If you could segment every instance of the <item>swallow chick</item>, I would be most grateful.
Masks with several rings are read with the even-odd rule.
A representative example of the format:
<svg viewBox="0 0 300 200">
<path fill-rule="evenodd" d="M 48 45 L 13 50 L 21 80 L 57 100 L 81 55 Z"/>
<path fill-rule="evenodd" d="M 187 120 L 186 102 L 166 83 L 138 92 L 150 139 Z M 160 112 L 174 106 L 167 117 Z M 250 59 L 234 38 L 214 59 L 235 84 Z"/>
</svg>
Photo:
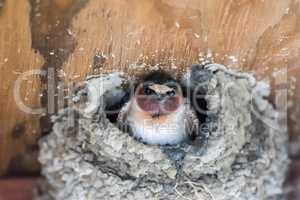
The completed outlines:
<svg viewBox="0 0 300 200">
<path fill-rule="evenodd" d="M 125 127 L 129 128 L 129 132 L 136 138 L 147 144 L 170 145 L 179 144 L 193 137 L 197 132 L 199 125 L 199 123 L 195 113 L 188 102 L 186 98 L 183 97 L 180 85 L 172 78 L 165 73 L 154 72 L 147 76 L 136 88 L 133 95 L 125 106 L 121 110 L 118 117 L 119 125 L 124 128 Z"/>
</svg>

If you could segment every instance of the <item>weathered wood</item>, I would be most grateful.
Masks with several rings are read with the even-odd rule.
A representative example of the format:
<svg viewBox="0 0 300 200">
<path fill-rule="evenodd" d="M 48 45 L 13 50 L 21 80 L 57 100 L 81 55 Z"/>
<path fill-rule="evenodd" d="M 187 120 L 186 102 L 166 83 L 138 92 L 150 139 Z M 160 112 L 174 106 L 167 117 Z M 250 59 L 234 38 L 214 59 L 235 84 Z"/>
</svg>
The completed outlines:
<svg viewBox="0 0 300 200">
<path fill-rule="evenodd" d="M 119 69 L 131 72 L 137 70 L 130 68 L 129 64 L 143 62 L 154 65 L 162 63 L 168 65 L 173 62 L 180 70 L 185 69 L 188 64 L 198 61 L 200 53 L 204 56 L 211 52 L 215 61 L 241 68 L 251 68 L 256 56 L 257 44 L 264 32 L 279 23 L 291 5 L 289 1 L 206 1 L 202 0 L 182 1 L 152 0 L 139 1 L 135 0 L 122 1 L 112 0 L 108 1 L 90 1 L 74 21 L 72 31 L 77 38 L 78 44 L 70 59 L 65 63 L 64 68 L 71 79 L 78 75 L 82 77 L 92 71 L 90 67 L 94 55 L 98 52 L 103 53 L 108 59 L 103 69 Z"/>
<path fill-rule="evenodd" d="M 0 100 L 0 175 L 6 172 L 10 165 L 10 170 L 24 169 L 29 172 L 38 171 L 38 163 L 33 155 L 37 153 L 35 149 L 36 144 L 39 133 L 39 116 L 26 114 L 19 109 L 14 99 L 13 91 L 18 76 L 24 72 L 35 69 L 39 69 L 43 62 L 43 58 L 31 48 L 31 37 L 29 16 L 30 8 L 28 1 L 9 0 L 4 2 L 2 9 L 0 11 Z M 28 81 L 24 81 L 21 88 L 21 96 L 26 105 L 35 108 L 40 106 L 40 98 L 41 86 L 39 78 L 32 76 Z"/>
<path fill-rule="evenodd" d="M 58 93 L 57 86 L 58 88 L 58 83 L 61 78 L 60 76 L 61 72 L 60 70 L 64 62 L 73 51 L 76 45 L 76 41 L 74 37 L 68 33 L 68 29 L 73 17 L 87 1 L 85 0 L 44 0 L 42 1 L 30 0 L 30 4 L 32 8 L 30 16 L 31 31 L 32 33 L 32 47 L 40 52 L 45 61 L 41 68 L 48 74 L 41 78 L 41 84 L 47 88 L 43 91 L 43 95 L 41 99 L 42 106 L 47 108 L 47 115 L 43 116 L 40 121 L 42 135 L 47 134 L 51 129 L 51 125 L 49 117 L 53 114 L 58 111 L 57 98 L 55 95 Z M 50 78 L 53 79 L 53 83 L 50 83 Z M 49 92 L 51 87 L 54 92 Z"/>
<path fill-rule="evenodd" d="M 13 0 L 11 1 L 1 1 L 0 20 L 1 27 L 0 38 L 0 57 L 1 81 L 0 96 L 1 94 L 0 135 L 0 175 L 5 173 L 9 170 L 15 172 L 38 172 L 39 166 L 37 159 L 37 139 L 44 133 L 49 132 L 51 126 L 48 113 L 44 116 L 36 115 L 32 115 L 24 112 L 19 108 L 14 100 L 13 91 L 16 79 L 21 76 L 21 74 L 33 69 L 42 69 L 45 74 L 44 76 L 28 77 L 29 80 L 22 85 L 20 97 L 26 101 L 26 105 L 32 108 L 47 107 L 47 71 L 52 69 L 55 82 L 51 87 L 56 88 L 58 77 L 58 70 L 75 46 L 75 39 L 67 34 L 67 29 L 72 18 L 84 3 L 85 1 L 62 0 L 48 1 L 23 0 L 21 1 Z"/>
</svg>

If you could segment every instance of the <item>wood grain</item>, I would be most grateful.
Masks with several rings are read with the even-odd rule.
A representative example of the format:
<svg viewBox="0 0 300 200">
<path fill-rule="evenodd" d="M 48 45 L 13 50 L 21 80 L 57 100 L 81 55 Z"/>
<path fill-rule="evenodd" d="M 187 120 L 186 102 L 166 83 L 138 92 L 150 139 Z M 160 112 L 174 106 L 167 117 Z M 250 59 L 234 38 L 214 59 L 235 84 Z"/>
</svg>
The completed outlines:
<svg viewBox="0 0 300 200">
<path fill-rule="evenodd" d="M 179 72 L 183 70 L 190 64 L 199 60 L 199 54 L 204 56 L 211 52 L 215 61 L 235 67 L 249 69 L 255 60 L 257 43 L 265 31 L 280 22 L 290 5 L 290 1 L 259 1 L 221 1 L 215 0 L 211 1 L 199 0 L 182 1 L 150 0 L 141 1 L 131 0 L 121 2 L 104 0 L 100 2 L 90 1 L 74 21 L 72 31 L 78 40 L 78 45 L 73 54 L 64 66 L 69 78 L 82 77 L 93 71 L 91 63 L 94 55 L 99 52 L 108 58 L 103 70 L 118 69 L 131 73 L 137 71 L 129 65 L 133 63 L 145 63 L 149 65 L 161 64 L 164 68 L 169 67 L 173 62 Z M 233 61 L 231 55 L 236 58 L 237 62 Z"/>
<path fill-rule="evenodd" d="M 16 104 L 13 93 L 14 86 L 18 76 L 24 72 L 35 69 L 39 69 L 43 62 L 43 58 L 31 48 L 31 37 L 29 16 L 30 8 L 28 1 L 9 0 L 5 2 L 0 13 L 0 101 L 0 175 L 8 171 L 9 165 L 17 165 L 17 168 L 22 168 L 29 172 L 37 171 L 38 167 L 35 154 L 32 147 L 36 145 L 37 139 L 39 135 L 39 116 L 29 115 L 21 111 Z M 26 105 L 33 108 L 38 108 L 40 105 L 40 82 L 39 77 L 30 77 L 28 81 L 24 81 L 21 88 L 21 96 Z M 12 170 L 16 166 L 10 166 Z"/>
</svg>

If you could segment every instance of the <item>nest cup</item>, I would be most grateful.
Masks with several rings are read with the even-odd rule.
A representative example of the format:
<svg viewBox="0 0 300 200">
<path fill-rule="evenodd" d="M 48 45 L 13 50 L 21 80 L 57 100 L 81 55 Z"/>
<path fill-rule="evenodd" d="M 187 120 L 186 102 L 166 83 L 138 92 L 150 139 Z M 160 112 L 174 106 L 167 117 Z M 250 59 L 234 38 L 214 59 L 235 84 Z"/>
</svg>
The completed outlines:
<svg viewBox="0 0 300 200">
<path fill-rule="evenodd" d="M 209 80 L 199 78 L 199 83 L 205 80 L 201 87 L 205 91 L 204 98 L 206 102 L 207 111 L 202 121 L 201 128 L 205 137 L 195 138 L 195 143 L 172 146 L 164 146 L 146 145 L 134 139 L 127 133 L 122 131 L 101 112 L 106 104 L 124 96 L 124 85 L 128 84 L 129 80 L 121 74 L 116 73 L 89 78 L 86 82 L 86 89 L 88 104 L 84 108 L 70 107 L 60 112 L 58 116 L 53 118 L 54 125 L 52 133 L 41 140 L 40 145 L 41 149 L 39 159 L 43 167 L 42 173 L 45 178 L 45 191 L 38 195 L 36 199 L 99 199 L 103 200 L 120 199 L 136 200 L 145 199 L 180 199 L 229 200 L 236 199 L 243 200 L 272 199 L 286 199 L 282 188 L 289 162 L 287 154 L 287 133 L 278 127 L 278 113 L 265 98 L 263 83 L 258 82 L 253 86 L 248 79 L 221 71 L 214 73 L 206 71 L 202 77 L 210 76 Z M 262 109 L 258 109 L 257 103 L 267 105 Z"/>
</svg>

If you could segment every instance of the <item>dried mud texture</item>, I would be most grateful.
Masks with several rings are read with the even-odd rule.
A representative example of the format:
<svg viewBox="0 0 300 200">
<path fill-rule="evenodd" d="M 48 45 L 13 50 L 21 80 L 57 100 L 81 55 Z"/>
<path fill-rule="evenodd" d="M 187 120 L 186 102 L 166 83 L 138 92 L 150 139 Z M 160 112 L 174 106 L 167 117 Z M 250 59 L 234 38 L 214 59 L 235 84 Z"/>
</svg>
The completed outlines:
<svg viewBox="0 0 300 200">
<path fill-rule="evenodd" d="M 146 145 L 139 142 L 120 130 L 101 114 L 87 114 L 85 110 L 69 108 L 61 112 L 54 120 L 53 132 L 40 142 L 41 149 L 39 158 L 43 168 L 42 172 L 45 177 L 47 185 L 45 193 L 37 199 L 90 199 L 113 200 L 124 199 L 128 200 L 153 199 L 177 199 L 232 200 L 285 199 L 282 188 L 289 162 L 287 154 L 287 133 L 282 129 L 278 128 L 278 114 L 265 98 L 269 95 L 269 87 L 263 83 L 256 83 L 256 86 L 251 86 L 247 79 L 233 76 L 220 71 L 213 74 L 209 82 L 205 84 L 206 98 L 210 111 L 205 122 L 207 137 L 201 146 L 184 144 L 185 145 L 163 147 Z M 92 84 L 99 84 L 108 85 L 108 91 L 105 86 L 98 95 L 104 95 L 113 88 L 121 88 L 122 81 L 111 82 L 111 77 L 119 75 L 113 74 L 106 77 L 101 77 Z"/>
</svg>

